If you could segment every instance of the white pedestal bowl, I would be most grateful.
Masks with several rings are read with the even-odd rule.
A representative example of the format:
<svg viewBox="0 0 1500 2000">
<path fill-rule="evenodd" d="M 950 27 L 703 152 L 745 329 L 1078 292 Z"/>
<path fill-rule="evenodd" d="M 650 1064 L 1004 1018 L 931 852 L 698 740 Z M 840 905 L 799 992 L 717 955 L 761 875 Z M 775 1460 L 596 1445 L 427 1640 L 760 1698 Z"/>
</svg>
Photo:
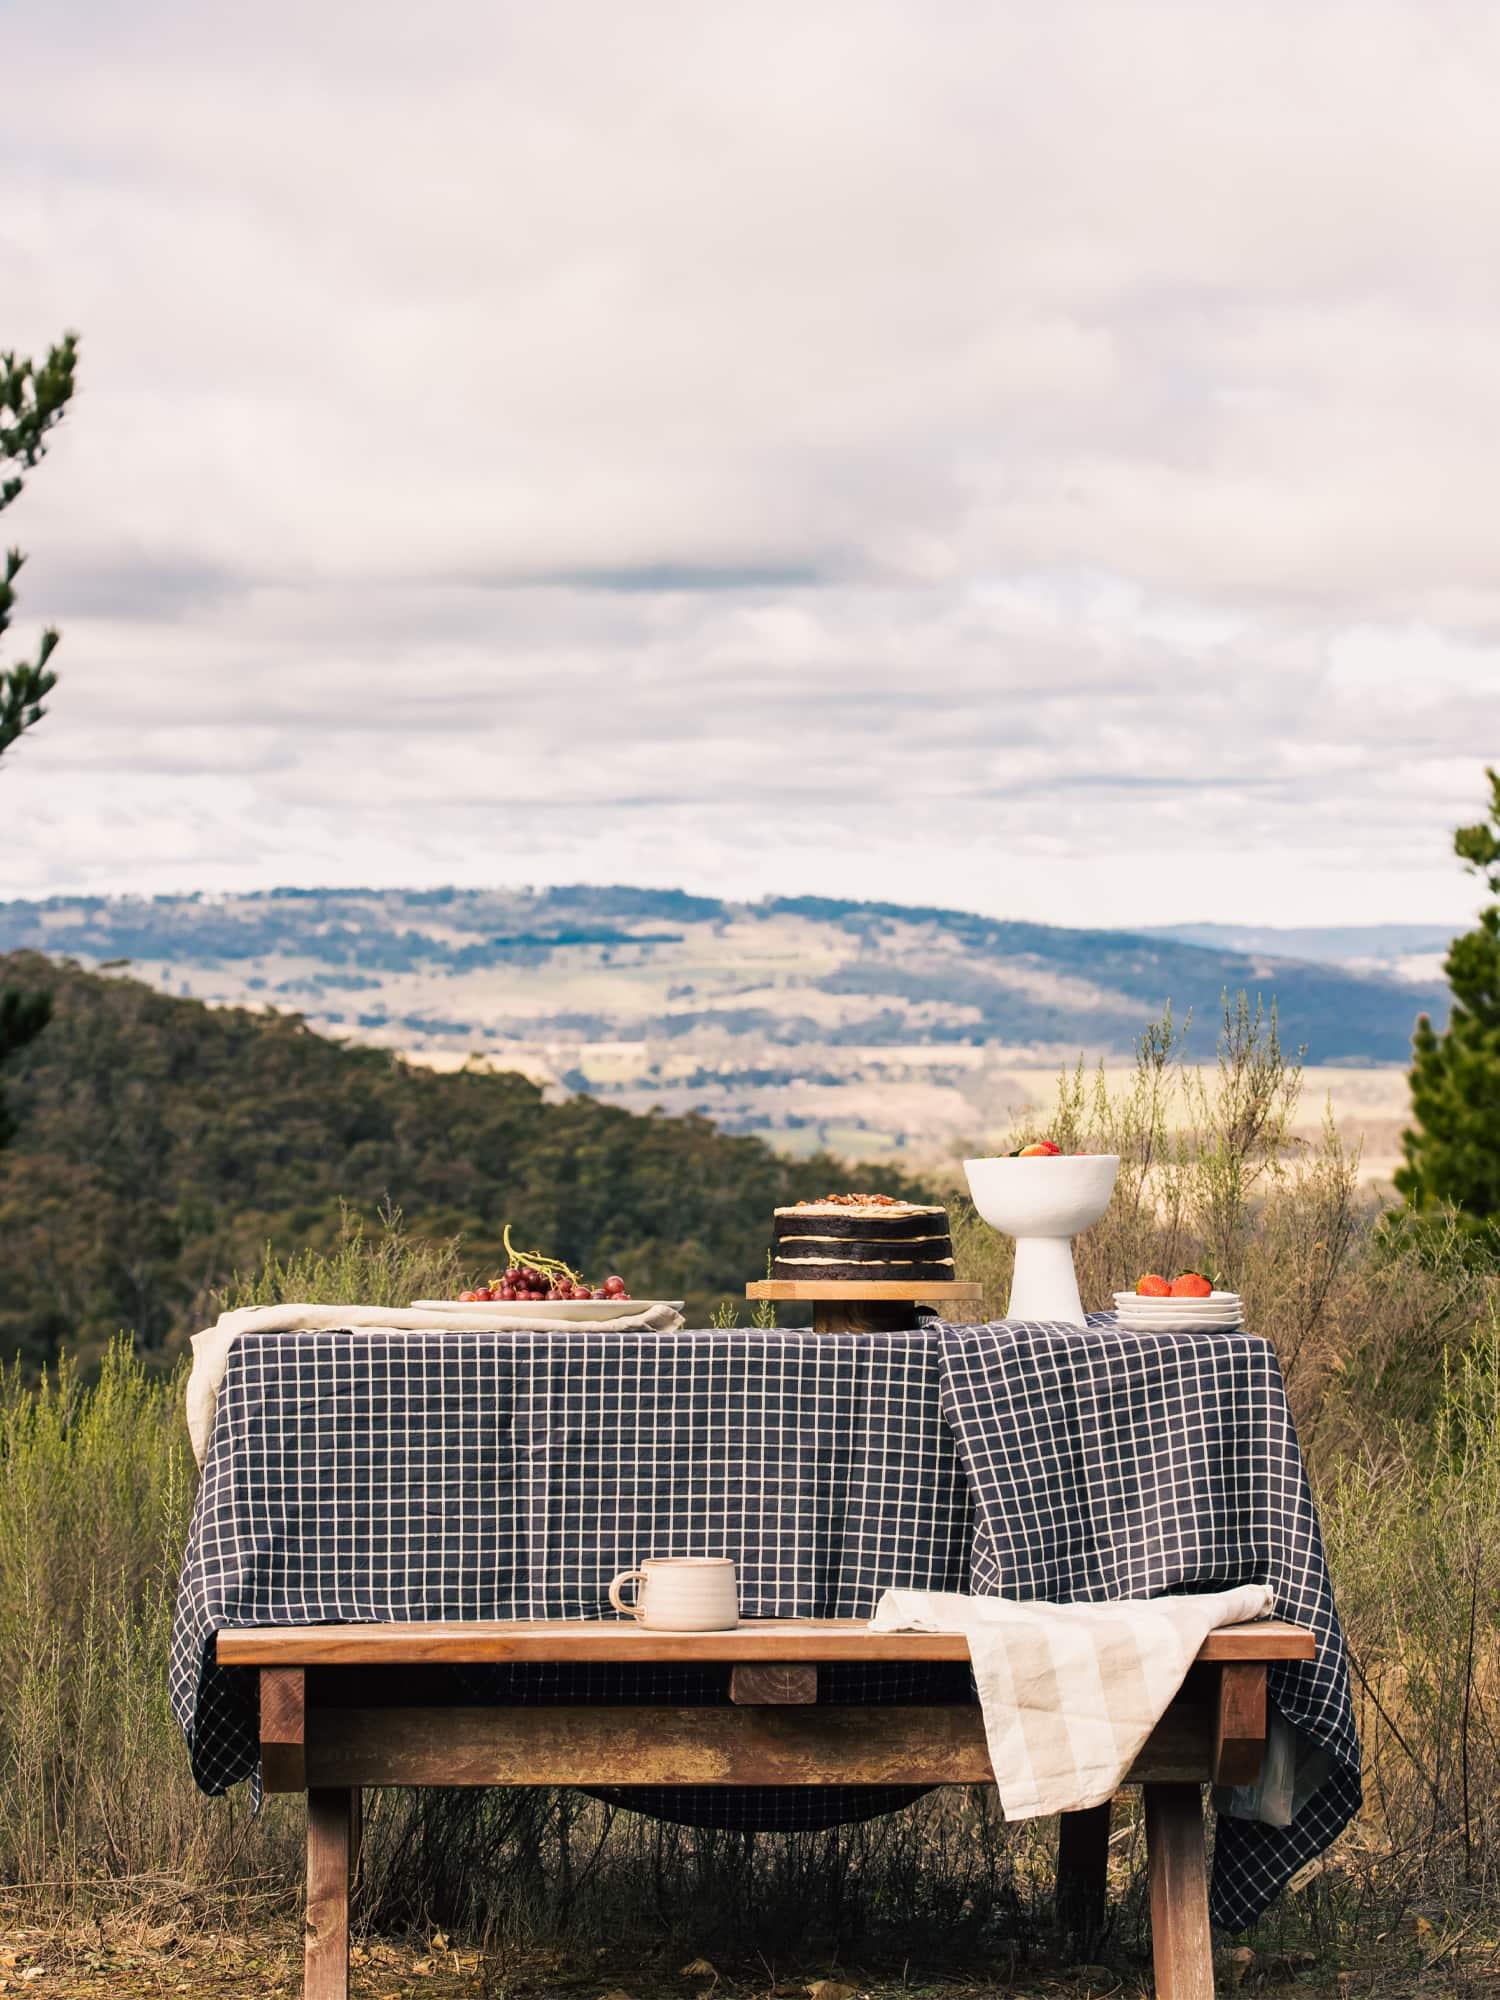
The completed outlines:
<svg viewBox="0 0 1500 2000">
<path fill-rule="evenodd" d="M 1015 1265 L 1007 1317 L 1085 1325 L 1072 1254 L 1072 1237 L 1101 1218 L 1111 1198 L 1119 1166 L 1119 1155 L 1059 1155 L 1025 1158 L 992 1156 L 963 1162 L 975 1208 L 988 1224 L 1016 1239 Z"/>
</svg>

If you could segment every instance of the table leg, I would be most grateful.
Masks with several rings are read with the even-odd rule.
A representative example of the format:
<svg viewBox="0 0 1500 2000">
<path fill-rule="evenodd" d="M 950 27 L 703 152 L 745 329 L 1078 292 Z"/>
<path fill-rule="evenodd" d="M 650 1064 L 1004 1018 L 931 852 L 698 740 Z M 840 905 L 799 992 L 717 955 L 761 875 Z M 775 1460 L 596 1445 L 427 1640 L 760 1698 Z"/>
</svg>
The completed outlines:
<svg viewBox="0 0 1500 2000">
<path fill-rule="evenodd" d="M 353 1909 L 361 1888 L 361 1870 L 364 1827 L 362 1787 L 355 1786 L 350 1790 L 350 1861 L 349 1866 L 351 1909 Z"/>
<path fill-rule="evenodd" d="M 1268 1722 L 1267 1665 L 1263 1662 L 1225 1663 L 1219 1670 L 1219 1686 L 1215 1712 L 1213 1783 L 1234 1786 L 1253 1785 L 1260 1776 L 1266 1745 Z"/>
<path fill-rule="evenodd" d="M 1074 1957 L 1085 1958 L 1095 1949 L 1104 1929 L 1107 1909 L 1107 1872 L 1112 1806 L 1108 1800 L 1101 1805 L 1084 1811 L 1063 1813 L 1060 1818 L 1055 1908 L 1058 1927 Z"/>
<path fill-rule="evenodd" d="M 1214 1987 L 1201 1790 L 1196 1784 L 1145 1784 L 1144 1793 L 1152 1935 L 1157 2000 L 1213 2000 Z"/>
<path fill-rule="evenodd" d="M 352 1792 L 346 1787 L 309 1789 L 307 1796 L 307 1857 L 304 2000 L 348 2000 L 349 1952 L 349 1899 L 353 1833 Z"/>
</svg>

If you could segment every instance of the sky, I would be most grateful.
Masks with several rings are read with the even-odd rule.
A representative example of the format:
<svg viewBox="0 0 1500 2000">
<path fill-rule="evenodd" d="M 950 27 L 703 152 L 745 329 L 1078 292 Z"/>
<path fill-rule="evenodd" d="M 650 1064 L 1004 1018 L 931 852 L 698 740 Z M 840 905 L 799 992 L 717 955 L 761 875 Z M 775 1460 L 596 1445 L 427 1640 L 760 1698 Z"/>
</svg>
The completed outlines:
<svg viewBox="0 0 1500 2000">
<path fill-rule="evenodd" d="M 1127 1 L 739 0 L 406 1 L 0 0 L 0 346 L 36 352 L 70 326 L 84 338 L 77 402 L 2 530 L 29 552 L 11 652 L 62 626 L 50 714 L 0 765 L 0 896 L 301 886 L 634 882 L 742 897 L 809 892 L 944 904 L 1059 923 L 1449 921 L 1476 901 L 1449 847 L 1500 755 L 1500 12 L 1483 0 Z"/>
</svg>

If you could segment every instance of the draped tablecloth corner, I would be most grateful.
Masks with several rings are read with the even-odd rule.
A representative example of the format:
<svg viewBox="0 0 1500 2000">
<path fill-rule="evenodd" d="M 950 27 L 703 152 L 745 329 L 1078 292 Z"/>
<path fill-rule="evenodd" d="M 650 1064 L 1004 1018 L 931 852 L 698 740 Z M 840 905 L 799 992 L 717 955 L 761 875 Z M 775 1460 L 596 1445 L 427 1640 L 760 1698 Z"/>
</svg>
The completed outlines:
<svg viewBox="0 0 1500 2000">
<path fill-rule="evenodd" d="M 1294 1731 L 1305 1766 L 1320 1780 L 1283 1827 L 1220 1813 L 1215 1840 L 1211 1914 L 1221 1928 L 1237 1932 L 1253 1923 L 1303 1864 L 1332 1843 L 1361 1805 L 1360 1758 L 1343 1640 L 1315 1509 L 1277 1357 L 1267 1340 L 1250 1333 L 1140 1333 L 1121 1330 L 1113 1314 L 1096 1314 L 1084 1328 L 1013 1321 L 974 1326 L 940 1323 L 943 1409 L 957 1440 L 975 1511 L 971 1588 L 976 1594 L 1098 1602 L 1260 1582 L 1271 1587 L 1276 1615 L 1314 1630 L 1319 1645 L 1314 1661 L 1273 1663 L 1268 1672 L 1268 1700 Z"/>
</svg>

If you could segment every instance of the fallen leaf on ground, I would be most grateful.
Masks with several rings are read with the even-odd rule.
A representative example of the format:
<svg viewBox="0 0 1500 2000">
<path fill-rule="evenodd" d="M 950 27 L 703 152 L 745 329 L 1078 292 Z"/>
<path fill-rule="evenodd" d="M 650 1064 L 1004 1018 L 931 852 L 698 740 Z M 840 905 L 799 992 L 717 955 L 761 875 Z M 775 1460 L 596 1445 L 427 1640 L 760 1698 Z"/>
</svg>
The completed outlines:
<svg viewBox="0 0 1500 2000">
<path fill-rule="evenodd" d="M 1240 1946 L 1223 1953 L 1218 1966 L 1225 1983 L 1232 1988 L 1243 1984 L 1247 1976 L 1255 1964 L 1256 1954 L 1252 1948 Z"/>
</svg>

